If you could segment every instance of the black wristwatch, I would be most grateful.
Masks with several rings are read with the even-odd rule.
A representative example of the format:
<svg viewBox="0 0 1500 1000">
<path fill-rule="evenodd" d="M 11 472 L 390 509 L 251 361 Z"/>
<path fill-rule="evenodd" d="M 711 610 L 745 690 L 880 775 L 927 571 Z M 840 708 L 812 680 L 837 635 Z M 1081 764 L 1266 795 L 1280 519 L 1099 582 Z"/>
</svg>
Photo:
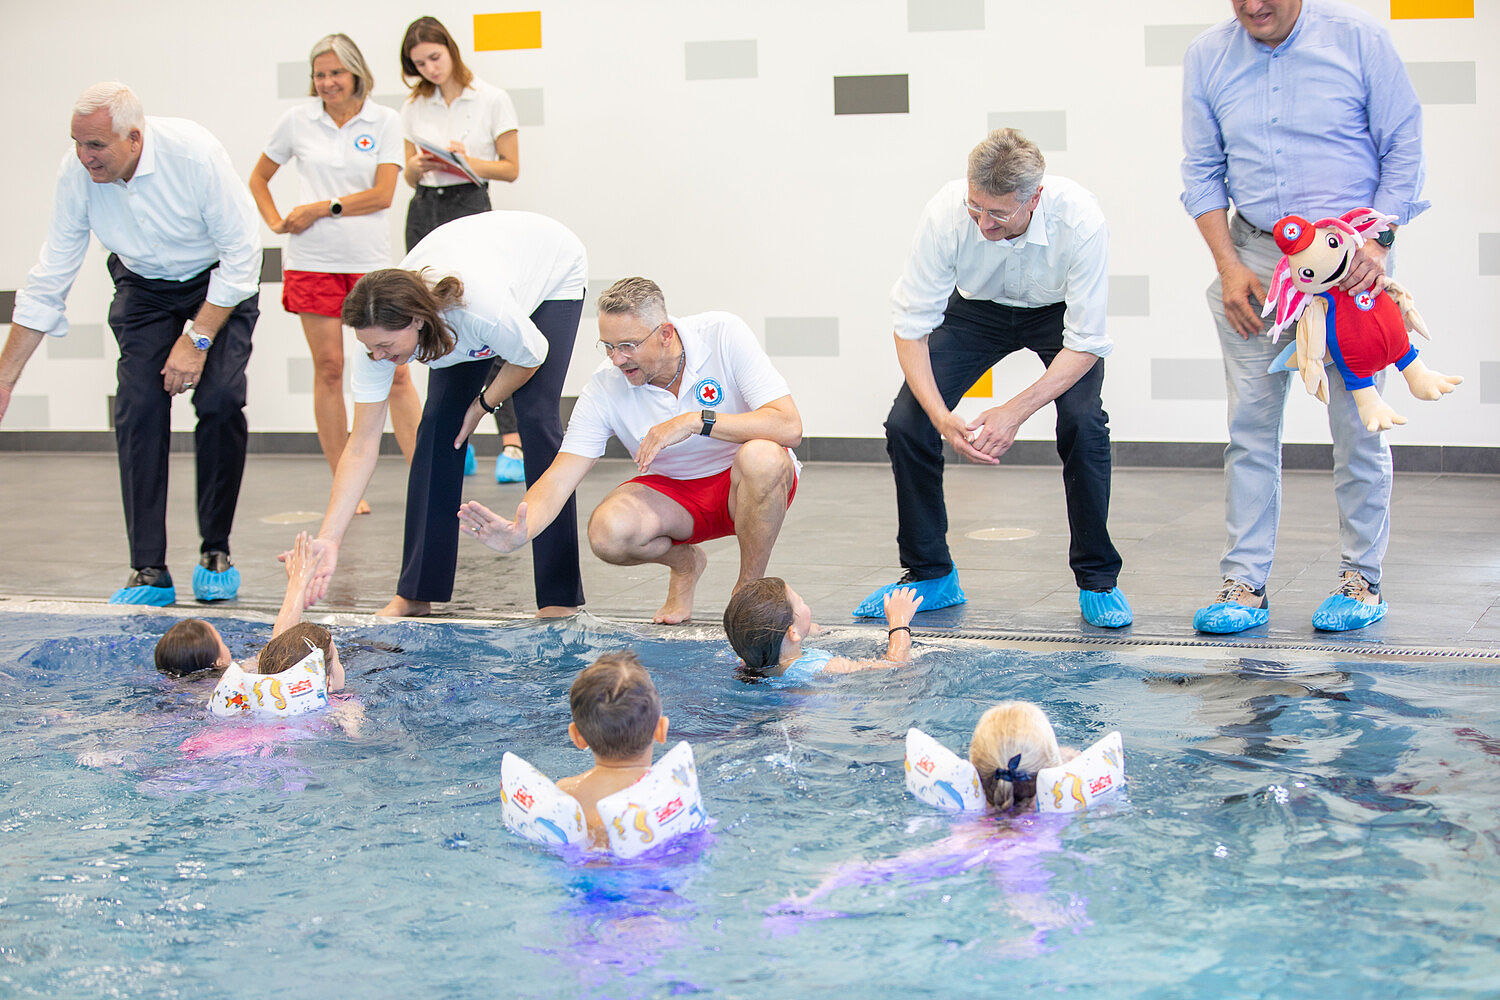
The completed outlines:
<svg viewBox="0 0 1500 1000">
<path fill-rule="evenodd" d="M 341 215 L 343 211 L 343 207 L 340 198 L 330 199 L 329 208 L 331 216 L 337 217 Z"/>
<path fill-rule="evenodd" d="M 1388 249 L 1393 246 L 1397 234 L 1393 228 L 1388 228 L 1375 237 L 1375 242 Z"/>
<path fill-rule="evenodd" d="M 486 413 L 493 414 L 499 409 L 499 403 L 492 407 L 488 404 L 483 394 L 482 389 L 475 399 Z"/>
<path fill-rule="evenodd" d="M 716 412 L 710 409 L 703 409 L 701 413 L 702 428 L 699 432 L 701 436 L 710 437 L 716 418 Z"/>
</svg>

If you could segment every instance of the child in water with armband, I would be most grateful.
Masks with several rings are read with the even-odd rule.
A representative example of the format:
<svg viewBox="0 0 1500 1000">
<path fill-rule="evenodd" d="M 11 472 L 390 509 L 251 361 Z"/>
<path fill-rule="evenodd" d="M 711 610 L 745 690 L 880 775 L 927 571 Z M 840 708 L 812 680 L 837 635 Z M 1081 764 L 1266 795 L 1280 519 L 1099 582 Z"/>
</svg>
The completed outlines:
<svg viewBox="0 0 1500 1000">
<path fill-rule="evenodd" d="M 986 803 L 996 811 L 1023 810 L 1033 807 L 1036 794 L 1036 777 L 1041 770 L 1062 764 L 1078 756 L 1077 749 L 1059 746 L 1052 724 L 1040 707 L 1030 702 L 1012 701 L 996 705 L 985 712 L 976 725 L 970 744 L 969 759 L 977 771 Z"/>
<path fill-rule="evenodd" d="M 776 577 L 766 577 L 746 583 L 732 596 L 722 618 L 729 642 L 751 676 L 777 679 L 784 683 L 805 683 L 820 673 L 843 673 L 895 667 L 909 660 L 911 648 L 910 621 L 922 602 L 914 588 L 897 588 L 884 596 L 884 610 L 888 625 L 888 646 L 883 660 L 854 660 L 802 645 L 814 629 L 809 607 L 785 581 Z"/>
<path fill-rule="evenodd" d="M 625 650 L 603 655 L 578 675 L 570 688 L 569 701 L 572 717 L 567 732 L 577 748 L 592 751 L 595 765 L 583 773 L 557 781 L 557 788 L 575 798 L 584 811 L 591 842 L 595 847 L 608 848 L 607 834 L 597 808 L 598 801 L 636 783 L 651 769 L 653 758 L 652 743 L 665 743 L 670 720 L 661 713 L 659 696 L 648 673 L 633 651 Z"/>
<path fill-rule="evenodd" d="M 271 641 L 258 655 L 246 659 L 239 667 L 246 673 L 267 675 L 281 672 L 304 658 L 312 647 L 323 650 L 328 692 L 339 691 L 344 685 L 344 672 L 329 631 L 322 626 L 300 621 L 306 606 L 306 593 L 321 557 L 313 554 L 311 537 L 303 531 L 298 536 L 286 561 L 288 583 L 283 603 L 273 628 Z M 230 652 L 216 628 L 202 619 L 190 618 L 176 623 L 161 638 L 155 647 L 154 658 L 157 670 L 174 677 L 185 677 L 204 670 L 225 671 L 233 663 Z"/>
</svg>

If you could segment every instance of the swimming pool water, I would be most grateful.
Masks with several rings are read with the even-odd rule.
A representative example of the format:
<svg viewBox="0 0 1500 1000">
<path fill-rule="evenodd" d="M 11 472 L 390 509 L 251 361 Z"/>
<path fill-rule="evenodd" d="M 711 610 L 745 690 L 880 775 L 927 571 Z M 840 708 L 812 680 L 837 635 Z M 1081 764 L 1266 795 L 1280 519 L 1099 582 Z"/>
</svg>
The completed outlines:
<svg viewBox="0 0 1500 1000">
<path fill-rule="evenodd" d="M 350 997 L 958 996 L 1043 994 L 1088 997 L 1479 997 L 1499 994 L 1500 687 L 1494 668 L 1465 663 L 1296 662 L 925 644 L 912 666 L 783 690 L 735 681 L 728 647 L 707 628 L 686 639 L 582 623 L 485 627 L 433 623 L 336 629 L 364 720 L 357 733 L 302 720 L 273 733 L 203 717 L 207 686 L 185 689 L 150 668 L 151 646 L 173 618 L 0 614 L 0 994 L 17 996 Z M 600 651 L 633 646 L 653 671 L 675 739 L 691 741 L 714 830 L 653 861 L 577 866 L 511 836 L 500 826 L 499 757 L 513 749 L 553 776 L 576 773 L 590 762 L 565 739 L 567 686 Z M 903 733 L 916 724 L 962 753 L 979 712 L 995 701 L 1018 696 L 1044 705 L 1064 742 L 1081 747 L 1115 728 L 1125 735 L 1129 804 L 1058 821 L 959 822 L 912 801 L 903 791 Z M 216 618 L 237 657 L 263 643 L 268 626 Z M 875 633 L 843 632 L 823 644 L 846 654 L 872 655 Z"/>
</svg>

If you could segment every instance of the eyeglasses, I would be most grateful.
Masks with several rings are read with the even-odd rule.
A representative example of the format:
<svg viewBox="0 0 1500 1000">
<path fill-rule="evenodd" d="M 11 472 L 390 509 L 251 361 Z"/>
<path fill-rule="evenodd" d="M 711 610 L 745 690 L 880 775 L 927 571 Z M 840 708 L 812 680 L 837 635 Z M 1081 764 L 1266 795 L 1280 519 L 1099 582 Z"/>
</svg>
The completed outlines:
<svg viewBox="0 0 1500 1000">
<path fill-rule="evenodd" d="M 1017 208 L 1010 212 L 1003 214 L 987 209 L 982 208 L 970 202 L 968 198 L 964 197 L 963 204 L 967 211 L 977 219 L 982 216 L 997 224 L 1004 225 L 1021 213 L 1032 200 L 1034 195 L 1024 200 Z"/>
<path fill-rule="evenodd" d="M 618 354 L 623 357 L 633 357 L 640 346 L 666 324 L 663 323 L 652 329 L 645 338 L 633 341 L 624 341 L 616 343 L 611 343 L 601 340 L 596 343 L 599 348 L 608 358 Z"/>
</svg>

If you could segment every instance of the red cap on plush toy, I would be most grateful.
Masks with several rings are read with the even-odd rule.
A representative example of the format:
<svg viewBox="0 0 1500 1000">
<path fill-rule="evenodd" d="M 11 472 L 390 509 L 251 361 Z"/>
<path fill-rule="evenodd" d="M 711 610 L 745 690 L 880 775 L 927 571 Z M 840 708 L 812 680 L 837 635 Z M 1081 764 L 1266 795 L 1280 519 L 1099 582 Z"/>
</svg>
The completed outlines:
<svg viewBox="0 0 1500 1000">
<path fill-rule="evenodd" d="M 1290 256 L 1306 248 L 1315 237 L 1315 227 L 1305 219 L 1294 215 L 1289 215 L 1278 221 L 1275 228 L 1274 237 L 1278 246 L 1285 255 Z"/>
</svg>

